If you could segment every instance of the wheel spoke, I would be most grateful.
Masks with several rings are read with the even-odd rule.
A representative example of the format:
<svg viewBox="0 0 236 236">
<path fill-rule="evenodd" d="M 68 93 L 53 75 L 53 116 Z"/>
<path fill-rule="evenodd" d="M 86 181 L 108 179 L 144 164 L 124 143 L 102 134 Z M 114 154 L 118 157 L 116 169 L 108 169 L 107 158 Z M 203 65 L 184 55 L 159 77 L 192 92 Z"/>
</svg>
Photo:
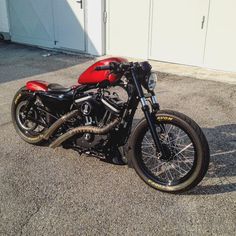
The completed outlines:
<svg viewBox="0 0 236 236">
<path fill-rule="evenodd" d="M 168 182 L 170 181 L 171 178 L 171 182 L 173 180 L 173 177 L 170 171 L 170 169 L 169 166 L 166 165 L 165 168 L 166 169 L 166 175 L 168 179 Z M 170 176 L 168 177 L 168 175 Z M 169 178 L 170 177 L 170 178 Z"/>
<path fill-rule="evenodd" d="M 171 164 L 174 166 L 175 170 L 176 170 L 183 176 L 187 174 L 188 172 L 188 170 L 186 170 L 179 165 L 179 162 L 178 164 L 174 163 Z"/>
<path fill-rule="evenodd" d="M 165 164 L 165 162 L 162 163 L 152 168 L 151 171 L 154 172 L 154 170 L 159 169 L 161 169 Z M 159 175 L 163 173 L 164 172 L 158 173 L 160 172 L 156 172 L 157 175 Z"/>
<path fill-rule="evenodd" d="M 190 147 L 191 145 L 192 147 L 192 143 L 189 144 L 181 150 L 176 154 L 175 155 L 174 157 L 178 155 L 179 154 L 180 154 Z"/>
<path fill-rule="evenodd" d="M 187 135 L 186 133 L 185 135 L 178 137 L 175 139 L 170 141 L 170 143 L 172 143 L 184 138 L 188 136 Z"/>
<path fill-rule="evenodd" d="M 149 157 L 151 157 L 158 158 L 156 156 L 150 153 L 148 153 L 144 151 L 142 151 L 142 153 Z"/>
<path fill-rule="evenodd" d="M 185 165 L 188 169 L 189 171 L 192 167 L 192 162 L 180 161 L 177 160 L 178 163 L 180 164 L 181 163 Z"/>
</svg>

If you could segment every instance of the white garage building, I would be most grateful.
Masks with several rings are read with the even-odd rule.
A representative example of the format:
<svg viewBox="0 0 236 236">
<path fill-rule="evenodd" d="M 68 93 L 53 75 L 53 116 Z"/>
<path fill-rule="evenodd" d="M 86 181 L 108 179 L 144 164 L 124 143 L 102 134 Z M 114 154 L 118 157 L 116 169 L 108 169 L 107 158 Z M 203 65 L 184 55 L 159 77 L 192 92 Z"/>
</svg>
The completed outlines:
<svg viewBox="0 0 236 236">
<path fill-rule="evenodd" d="M 8 32 L 12 41 L 45 47 L 82 52 L 94 55 L 102 55 L 106 54 L 132 57 L 162 61 L 236 72 L 236 0 L 230 0 L 107 0 L 0 0 L 0 30 L 5 36 Z"/>
</svg>

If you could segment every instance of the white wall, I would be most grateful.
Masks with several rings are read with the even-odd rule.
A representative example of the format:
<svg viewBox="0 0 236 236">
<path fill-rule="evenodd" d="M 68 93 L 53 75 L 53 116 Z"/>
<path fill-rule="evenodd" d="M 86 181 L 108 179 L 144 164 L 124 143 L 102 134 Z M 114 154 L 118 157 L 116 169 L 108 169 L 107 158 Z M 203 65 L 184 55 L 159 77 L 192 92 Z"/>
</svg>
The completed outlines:
<svg viewBox="0 0 236 236">
<path fill-rule="evenodd" d="M 140 58 L 146 60 L 148 56 L 149 26 L 150 0 L 108 0 L 107 3 L 108 18 L 107 23 L 107 53 L 110 55 L 115 55 L 119 56 Z"/>
<path fill-rule="evenodd" d="M 104 34 L 104 23 L 103 19 L 104 3 L 105 5 L 104 0 L 87 0 L 86 3 L 86 10 L 87 8 L 86 17 L 86 27 L 88 40 L 87 43 L 87 49 L 89 54 L 96 55 L 103 55 L 104 53 L 104 43 L 105 39 Z"/>
<path fill-rule="evenodd" d="M 7 12 L 6 1 L 7 0 L 0 0 L 0 32 L 9 32 L 8 16 Z"/>
<path fill-rule="evenodd" d="M 180 0 L 176 1 L 170 0 L 152 0 L 152 17 L 150 23 L 151 23 L 150 48 L 150 59 L 198 66 L 202 66 L 203 64 L 205 41 L 207 29 L 207 18 L 209 6 L 209 0 Z M 205 24 L 202 26 L 203 16 L 205 16 Z"/>
<path fill-rule="evenodd" d="M 236 72 L 236 30 L 235 32 L 236 26 L 236 13 L 235 15 L 236 7 L 236 0 L 212 0 L 210 6 L 210 10 L 208 28 L 206 44 L 205 57 L 205 66 L 209 68 L 231 71 Z"/>
</svg>

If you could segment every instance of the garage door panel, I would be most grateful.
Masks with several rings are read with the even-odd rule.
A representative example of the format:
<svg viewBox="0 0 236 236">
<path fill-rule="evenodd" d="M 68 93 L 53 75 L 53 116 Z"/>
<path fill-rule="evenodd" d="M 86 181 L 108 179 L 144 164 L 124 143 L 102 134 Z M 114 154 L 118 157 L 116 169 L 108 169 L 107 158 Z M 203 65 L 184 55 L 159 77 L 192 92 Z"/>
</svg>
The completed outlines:
<svg viewBox="0 0 236 236">
<path fill-rule="evenodd" d="M 9 32 L 8 18 L 7 9 L 6 0 L 0 0 L 0 32 Z"/>
<path fill-rule="evenodd" d="M 83 9 L 79 1 L 73 0 L 10 0 L 9 3 L 10 14 L 11 32 L 12 40 L 16 42 L 49 47 L 68 48 L 68 49 L 84 51 L 85 49 L 85 41 L 84 18 L 84 8 L 85 0 L 83 0 Z"/>
<path fill-rule="evenodd" d="M 216 69 L 232 71 L 236 71 L 236 35 L 235 31 L 236 27 L 236 16 L 235 12 L 236 8 L 236 0 L 215 0 L 211 2 L 210 9 L 208 30 L 206 44 L 205 62 L 205 66 Z"/>
<path fill-rule="evenodd" d="M 85 0 L 82 0 L 82 6 L 79 1 L 73 0 L 53 0 L 53 10 L 55 26 L 55 36 L 57 44 L 56 45 L 57 47 L 70 49 L 74 50 L 85 51 L 85 31 L 84 14 Z"/>
<path fill-rule="evenodd" d="M 151 40 L 150 47 L 150 58 L 163 61 L 195 65 L 202 65 L 204 56 L 204 46 L 206 34 L 206 30 L 209 2 L 208 0 L 180 0 L 176 1 L 168 0 L 154 0 L 152 6 Z"/>
<path fill-rule="evenodd" d="M 51 1 L 47 0 L 41 0 L 37 1 L 33 0 L 34 1 L 30 1 L 32 9 L 35 14 L 35 17 L 39 20 L 36 20 L 36 26 L 34 29 L 34 30 L 38 29 L 43 28 L 43 32 L 47 33 L 46 34 L 45 36 L 53 40 L 53 17 L 52 13 L 53 14 Z M 41 35 L 41 34 L 42 33 L 38 34 Z M 46 14 L 46 18 L 45 16 Z"/>
<path fill-rule="evenodd" d="M 107 3 L 108 18 L 107 29 L 107 48 L 108 54 L 112 54 L 124 56 L 128 56 L 142 58 L 147 58 L 148 50 L 148 32 L 150 4 L 149 0 L 145 1 L 141 0 L 118 0 L 108 0 Z"/>
<path fill-rule="evenodd" d="M 20 0 L 22 1 L 14 0 L 10 0 L 9 3 L 10 17 L 11 33 L 13 41 L 19 41 L 18 38 L 20 38 L 20 42 L 24 41 L 24 37 L 26 43 L 31 40 L 31 44 L 39 44 L 36 42 L 41 41 L 41 42 L 45 41 L 45 44 L 52 44 L 54 40 L 53 29 L 53 20 L 51 8 L 51 2 L 47 0 Z"/>
</svg>

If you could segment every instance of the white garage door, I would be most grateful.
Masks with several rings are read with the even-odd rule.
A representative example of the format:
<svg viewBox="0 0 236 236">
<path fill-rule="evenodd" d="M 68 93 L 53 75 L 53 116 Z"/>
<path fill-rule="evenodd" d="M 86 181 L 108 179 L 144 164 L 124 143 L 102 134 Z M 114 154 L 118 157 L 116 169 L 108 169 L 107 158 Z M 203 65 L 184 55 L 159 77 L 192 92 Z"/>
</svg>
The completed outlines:
<svg viewBox="0 0 236 236">
<path fill-rule="evenodd" d="M 131 0 L 127 1 L 123 0 L 109 0 L 107 3 L 108 18 L 107 29 L 107 53 L 109 54 L 134 57 L 179 63 L 194 65 L 203 65 L 208 15 L 209 5 L 209 0 L 180 0 L 176 1 L 170 0 L 150 0 L 146 1 L 140 0 Z"/>
<path fill-rule="evenodd" d="M 57 47 L 71 49 L 81 51 L 85 51 L 85 39 L 84 16 L 84 4 L 85 0 L 53 0 L 53 6 L 55 30 L 55 42 Z"/>
<path fill-rule="evenodd" d="M 107 54 L 111 54 L 115 55 L 126 56 L 141 58 L 148 58 L 148 33 L 150 2 L 150 0 L 108 0 L 107 3 L 108 18 L 107 25 Z"/>
<path fill-rule="evenodd" d="M 55 47 L 73 49 L 81 51 L 85 50 L 84 16 L 84 9 L 83 0 L 79 1 L 75 0 L 10 0 L 9 2 L 10 17 L 11 33 L 12 41 L 47 47 Z"/>
<path fill-rule="evenodd" d="M 209 5 L 209 0 L 180 0 L 176 1 L 170 0 L 154 0 L 152 3 L 152 21 L 151 26 L 150 59 L 193 65 L 203 65 L 204 53 L 204 49 L 207 25 L 207 20 Z"/>
<path fill-rule="evenodd" d="M 52 13 L 51 2 L 47 0 L 11 0 L 8 1 L 10 16 L 10 23 L 11 37 L 12 41 L 29 44 L 51 47 L 54 45 L 54 37 L 53 20 Z"/>
<path fill-rule="evenodd" d="M 206 45 L 205 64 L 207 67 L 216 69 L 232 71 L 236 71 L 236 10 L 236 0 L 211 0 L 210 10 L 208 30 L 207 37 Z"/>
<path fill-rule="evenodd" d="M 0 32 L 9 32 L 8 18 L 7 11 L 6 0 L 0 0 Z"/>
</svg>

